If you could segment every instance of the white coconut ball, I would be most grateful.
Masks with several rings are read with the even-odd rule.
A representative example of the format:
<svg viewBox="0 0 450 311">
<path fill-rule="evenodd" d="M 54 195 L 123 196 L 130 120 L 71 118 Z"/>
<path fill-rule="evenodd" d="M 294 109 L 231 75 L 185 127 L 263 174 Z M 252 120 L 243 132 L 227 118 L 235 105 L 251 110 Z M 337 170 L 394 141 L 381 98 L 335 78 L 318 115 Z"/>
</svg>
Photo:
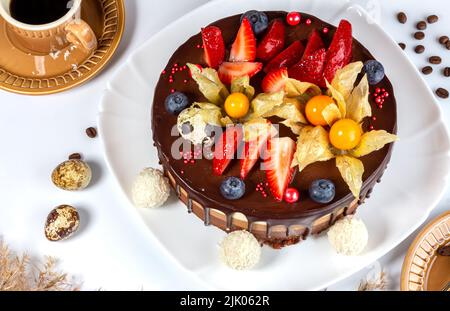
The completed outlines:
<svg viewBox="0 0 450 311">
<path fill-rule="evenodd" d="M 168 198 L 170 194 L 170 186 L 167 178 L 164 177 L 163 173 L 159 170 L 152 168 L 144 168 L 136 178 L 132 187 L 132 199 L 135 206 L 139 208 L 151 208 L 160 207 Z"/>
<path fill-rule="evenodd" d="M 247 231 L 244 230 L 240 231 L 235 231 L 227 235 L 220 245 L 220 257 L 223 262 L 232 269 L 241 270 L 251 269 L 259 262 L 261 255 L 261 248 L 260 244 L 253 234 L 252 234 Z"/>
<path fill-rule="evenodd" d="M 336 222 L 329 230 L 328 233 L 328 239 L 330 243 L 337 253 L 348 256 L 355 256 L 361 254 L 367 245 L 368 241 L 368 232 L 366 227 L 363 221 L 354 217 L 346 217 Z"/>
</svg>

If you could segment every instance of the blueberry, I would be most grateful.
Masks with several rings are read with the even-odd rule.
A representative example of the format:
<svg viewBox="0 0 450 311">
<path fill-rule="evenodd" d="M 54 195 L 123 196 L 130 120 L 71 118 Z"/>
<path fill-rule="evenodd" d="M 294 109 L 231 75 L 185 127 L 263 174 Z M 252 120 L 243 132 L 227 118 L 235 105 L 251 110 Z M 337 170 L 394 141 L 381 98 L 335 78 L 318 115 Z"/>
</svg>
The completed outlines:
<svg viewBox="0 0 450 311">
<path fill-rule="evenodd" d="M 189 100 L 187 96 L 184 94 L 180 92 L 175 92 L 166 97 L 165 106 L 167 111 L 172 114 L 176 115 L 178 114 L 186 108 L 187 108 L 189 104 Z"/>
<path fill-rule="evenodd" d="M 253 31 L 256 36 L 258 36 L 264 32 L 268 27 L 269 23 L 267 15 L 263 12 L 258 11 L 254 10 L 250 10 L 252 11 L 248 11 L 241 16 L 241 23 L 243 19 L 245 17 L 247 17 L 252 26 Z"/>
<path fill-rule="evenodd" d="M 236 177 L 227 177 L 222 183 L 220 187 L 221 194 L 227 199 L 230 200 L 235 200 L 239 199 L 244 195 L 245 191 L 245 183 L 240 179 Z"/>
<path fill-rule="evenodd" d="M 316 180 L 311 183 L 309 190 L 309 194 L 311 199 L 316 202 L 324 204 L 329 203 L 334 199 L 335 195 L 335 186 L 333 182 L 329 180 L 323 179 L 319 179 L 321 180 Z"/>
<path fill-rule="evenodd" d="M 375 60 L 370 60 L 364 63 L 364 70 L 367 74 L 369 84 L 372 85 L 378 84 L 384 78 L 385 74 L 384 68 L 382 64 L 379 62 Z"/>
</svg>

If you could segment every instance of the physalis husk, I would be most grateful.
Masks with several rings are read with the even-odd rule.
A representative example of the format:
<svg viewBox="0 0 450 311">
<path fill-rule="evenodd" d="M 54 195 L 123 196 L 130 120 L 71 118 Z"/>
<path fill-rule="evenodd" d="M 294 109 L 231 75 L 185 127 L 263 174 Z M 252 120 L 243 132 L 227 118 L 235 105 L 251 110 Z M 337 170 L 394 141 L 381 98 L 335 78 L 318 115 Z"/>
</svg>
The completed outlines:
<svg viewBox="0 0 450 311">
<path fill-rule="evenodd" d="M 197 83 L 199 87 L 199 91 L 203 94 L 208 101 L 212 103 L 217 105 L 221 105 L 229 95 L 229 92 L 225 86 L 220 80 L 217 71 L 211 68 L 205 68 L 201 69 L 195 65 L 188 63 L 187 65 L 191 72 L 192 77 Z"/>
<path fill-rule="evenodd" d="M 359 144 L 355 149 L 351 151 L 351 155 L 355 157 L 361 157 L 369 154 L 382 148 L 387 144 L 391 143 L 397 140 L 397 136 L 389 133 L 384 130 L 376 130 L 367 132 L 362 135 L 361 140 Z"/>
<path fill-rule="evenodd" d="M 350 189 L 355 198 L 359 198 L 360 191 L 362 186 L 362 178 L 364 171 L 364 166 L 362 162 L 358 159 L 350 156 L 344 155 L 340 155 L 336 157 L 336 166 L 340 172 L 342 177 Z"/>
</svg>

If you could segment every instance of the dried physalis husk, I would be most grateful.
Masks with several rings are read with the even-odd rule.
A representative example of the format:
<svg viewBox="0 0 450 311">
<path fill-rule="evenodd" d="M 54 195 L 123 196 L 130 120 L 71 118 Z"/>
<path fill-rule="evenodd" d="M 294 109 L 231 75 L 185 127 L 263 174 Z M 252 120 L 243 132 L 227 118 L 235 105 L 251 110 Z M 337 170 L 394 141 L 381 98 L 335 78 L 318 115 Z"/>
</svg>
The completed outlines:
<svg viewBox="0 0 450 311">
<path fill-rule="evenodd" d="M 361 140 L 359 144 L 355 149 L 351 151 L 351 155 L 357 157 L 361 157 L 369 154 L 382 148 L 387 144 L 391 143 L 397 140 L 397 136 L 389 133 L 384 130 L 376 130 L 367 132 L 362 135 Z"/>
<path fill-rule="evenodd" d="M 69 238 L 72 234 L 76 232 L 79 227 L 80 222 L 80 218 L 78 212 L 74 207 L 67 205 L 61 205 L 51 211 L 48 216 L 46 221 L 44 230 L 46 238 L 51 241 L 58 241 L 63 240 Z"/>
<path fill-rule="evenodd" d="M 360 191 L 362 186 L 362 178 L 364 171 L 364 166 L 362 162 L 358 159 L 350 156 L 345 155 L 341 155 L 336 157 L 336 166 L 340 172 L 343 179 L 345 181 L 355 198 L 359 198 Z"/>
<path fill-rule="evenodd" d="M 334 156 L 330 149 L 330 145 L 327 131 L 323 127 L 319 126 L 313 127 L 307 126 L 302 128 L 299 135 L 297 143 L 297 147 L 292 166 L 298 165 L 300 172 L 306 167 L 310 164 L 321 161 L 326 161 L 333 158 Z"/>
<path fill-rule="evenodd" d="M 303 101 L 307 101 L 310 98 L 321 94 L 321 89 L 317 85 L 307 82 L 302 82 L 298 80 L 294 79 L 287 79 L 285 87 L 286 96 L 290 98 L 297 98 Z"/>
<path fill-rule="evenodd" d="M 357 78 L 363 67 L 363 63 L 360 61 L 356 62 L 353 62 L 338 70 L 337 71 L 333 80 L 331 84 L 333 88 L 340 92 L 345 100 L 349 97 L 354 87 L 354 84 Z"/>
<path fill-rule="evenodd" d="M 367 75 L 364 75 L 357 87 L 354 88 L 347 102 L 348 103 L 347 108 L 347 117 L 353 120 L 358 123 L 362 122 L 365 117 L 371 117 L 372 113 L 371 107 L 369 101 L 369 86 L 368 82 Z"/>
<path fill-rule="evenodd" d="M 267 133 L 270 133 L 271 138 L 277 134 L 277 131 L 270 121 L 267 120 L 263 118 L 256 118 L 258 119 L 253 119 L 247 122 L 243 125 L 244 141 L 249 142 L 249 141 L 253 141 L 257 139 L 262 136 L 266 136 Z"/>
<path fill-rule="evenodd" d="M 346 106 L 346 102 L 342 94 L 336 89 L 326 81 L 326 84 L 329 91 L 330 96 L 334 99 L 337 104 L 338 107 L 342 118 L 345 118 L 347 109 Z"/>
<path fill-rule="evenodd" d="M 228 90 L 225 86 L 220 80 L 217 71 L 211 68 L 203 68 L 201 69 L 196 65 L 188 63 L 187 65 L 190 70 L 192 78 L 196 81 L 199 87 L 200 92 L 204 95 L 207 100 L 214 104 L 219 105 L 223 103 L 229 94 Z"/>
<path fill-rule="evenodd" d="M 185 139 L 191 141 L 194 145 L 203 143 L 208 144 L 212 143 L 212 138 L 208 136 L 207 125 L 222 127 L 226 121 L 233 123 L 230 119 L 223 118 L 221 109 L 216 105 L 209 103 L 196 103 L 198 102 L 192 104 L 189 108 L 184 109 L 178 116 L 177 121 L 177 128 L 181 136 Z"/>
<path fill-rule="evenodd" d="M 256 96 L 251 103 L 253 111 L 249 116 L 248 119 L 259 118 L 272 111 L 275 107 L 280 106 L 283 102 L 284 96 L 284 92 L 283 91 L 276 93 L 269 93 L 271 94 L 262 93 Z"/>
<path fill-rule="evenodd" d="M 267 117 L 276 116 L 282 119 L 289 120 L 293 122 L 307 124 L 306 119 L 301 111 L 301 104 L 297 99 L 293 98 L 284 98 L 283 102 L 280 106 L 276 106 L 273 110 L 263 115 L 263 117 Z"/>
<path fill-rule="evenodd" d="M 332 126 L 337 120 L 341 119 L 341 114 L 339 109 L 336 104 L 332 103 L 325 107 L 322 112 L 322 116 L 329 126 Z"/>
<path fill-rule="evenodd" d="M 296 134 L 294 135 L 298 135 L 302 132 L 301 131 L 306 125 L 302 123 L 295 122 L 291 120 L 285 120 L 279 123 L 282 124 L 287 127 L 291 129 L 292 133 Z"/>
<path fill-rule="evenodd" d="M 255 89 L 250 84 L 250 80 L 249 76 L 244 76 L 233 79 L 231 85 L 231 93 L 242 93 L 246 95 L 250 101 L 252 100 L 255 94 Z"/>
<path fill-rule="evenodd" d="M 72 160 L 68 160 L 58 165 L 53 171 L 51 177 L 52 181 L 54 185 L 61 189 L 70 191 L 81 190 L 87 187 L 91 181 L 92 173 L 91 169 L 88 164 L 81 160 L 74 159 Z"/>
</svg>

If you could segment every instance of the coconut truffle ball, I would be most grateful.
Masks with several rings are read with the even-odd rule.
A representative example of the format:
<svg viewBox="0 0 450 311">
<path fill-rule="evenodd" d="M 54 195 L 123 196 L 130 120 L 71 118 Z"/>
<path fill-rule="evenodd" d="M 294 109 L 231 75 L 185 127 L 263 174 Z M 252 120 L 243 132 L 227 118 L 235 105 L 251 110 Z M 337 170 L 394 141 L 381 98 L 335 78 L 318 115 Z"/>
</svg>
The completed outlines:
<svg viewBox="0 0 450 311">
<path fill-rule="evenodd" d="M 244 230 L 240 231 L 235 231 L 227 235 L 220 245 L 220 257 L 223 262 L 232 269 L 243 270 L 252 268 L 259 262 L 261 254 L 261 247 L 254 235 Z"/>
<path fill-rule="evenodd" d="M 145 168 L 136 178 L 133 185 L 132 190 L 132 199 L 136 207 L 141 208 L 151 208 L 160 207 L 168 198 L 170 194 L 170 186 L 167 178 L 164 177 L 162 172 L 159 170 L 151 168 Z"/>
<path fill-rule="evenodd" d="M 51 177 L 53 182 L 55 186 L 64 190 L 72 191 L 81 190 L 87 187 L 90 182 L 92 177 L 92 173 L 91 169 L 88 164 L 81 160 L 76 159 L 72 159 L 64 162 L 58 165 L 53 171 Z"/>
<path fill-rule="evenodd" d="M 354 217 L 346 217 L 336 222 L 328 232 L 328 239 L 330 243 L 337 253 L 348 256 L 353 256 L 361 254 L 368 242 L 368 232 L 365 225 L 363 221 Z"/>
</svg>

